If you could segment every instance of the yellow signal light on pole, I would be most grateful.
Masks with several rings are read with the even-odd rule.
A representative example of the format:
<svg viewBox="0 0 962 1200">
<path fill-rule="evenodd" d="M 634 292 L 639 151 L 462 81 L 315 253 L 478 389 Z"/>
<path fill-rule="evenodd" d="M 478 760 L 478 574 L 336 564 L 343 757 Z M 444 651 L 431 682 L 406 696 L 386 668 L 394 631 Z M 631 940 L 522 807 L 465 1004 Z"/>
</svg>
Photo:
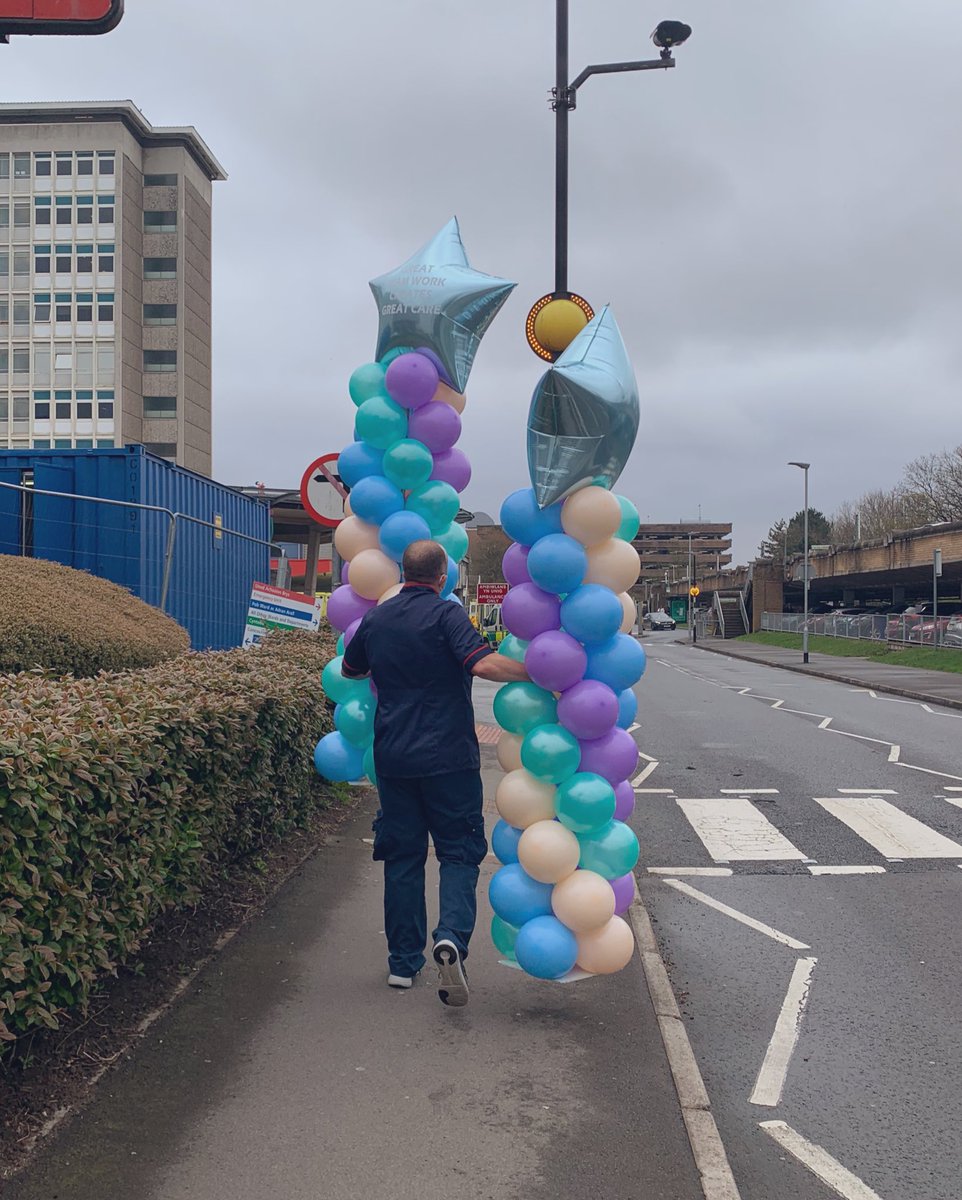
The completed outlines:
<svg viewBox="0 0 962 1200">
<path fill-rule="evenodd" d="M 696 584 L 689 589 L 689 595 L 693 598 L 697 598 L 700 594 L 700 589 Z"/>
</svg>

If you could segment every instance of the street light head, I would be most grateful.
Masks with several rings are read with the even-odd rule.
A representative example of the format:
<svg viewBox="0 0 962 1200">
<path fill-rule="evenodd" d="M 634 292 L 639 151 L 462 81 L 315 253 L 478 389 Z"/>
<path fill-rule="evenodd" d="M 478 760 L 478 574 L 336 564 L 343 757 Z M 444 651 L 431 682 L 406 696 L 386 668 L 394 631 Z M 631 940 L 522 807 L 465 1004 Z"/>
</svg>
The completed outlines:
<svg viewBox="0 0 962 1200">
<path fill-rule="evenodd" d="M 691 35 L 692 31 L 691 26 L 679 21 L 668 20 L 660 22 L 651 35 L 652 40 L 656 46 L 670 54 L 671 49 L 686 42 Z"/>
<path fill-rule="evenodd" d="M 808 470 L 812 464 L 798 461 L 791 461 L 786 465 L 792 465 L 800 468 L 804 470 Z"/>
</svg>

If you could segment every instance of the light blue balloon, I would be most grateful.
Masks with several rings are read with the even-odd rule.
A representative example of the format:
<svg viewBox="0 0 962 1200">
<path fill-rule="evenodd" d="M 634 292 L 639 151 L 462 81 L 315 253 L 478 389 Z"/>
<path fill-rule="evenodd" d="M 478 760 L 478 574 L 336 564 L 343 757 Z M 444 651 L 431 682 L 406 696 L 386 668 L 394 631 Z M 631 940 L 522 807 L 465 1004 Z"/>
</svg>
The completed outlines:
<svg viewBox="0 0 962 1200">
<path fill-rule="evenodd" d="M 513 827 L 500 818 L 492 830 L 491 841 L 491 847 L 493 852 L 502 864 L 507 865 L 518 862 L 518 843 L 523 831 Z"/>
<path fill-rule="evenodd" d="M 359 406 L 367 400 L 375 396 L 387 396 L 384 384 L 386 369 L 384 365 L 376 363 L 366 363 L 356 369 L 351 376 L 349 383 L 349 393 L 355 405 Z"/>
<path fill-rule="evenodd" d="M 635 721 L 637 715 L 638 705 L 637 695 L 630 686 L 618 695 L 619 707 L 619 716 L 617 722 L 618 726 L 627 730 Z"/>
<path fill-rule="evenodd" d="M 502 866 L 494 875 L 489 885 L 489 898 L 493 911 L 508 924 L 520 929 L 528 921 L 536 917 L 550 915 L 552 885 L 539 882 L 530 877 L 518 863 Z"/>
<path fill-rule="evenodd" d="M 430 539 L 431 535 L 428 525 L 422 518 L 413 513 L 402 509 L 387 517 L 381 525 L 379 532 L 379 541 L 382 551 L 389 557 L 400 563 L 407 548 L 414 541 Z"/>
<path fill-rule="evenodd" d="M 646 654 L 640 643 L 630 635 L 619 633 L 603 643 L 593 643 L 586 648 L 588 661 L 584 678 L 597 680 L 605 684 L 617 693 L 633 686 L 643 676 L 646 666 Z"/>
<path fill-rule="evenodd" d="M 547 980 L 559 979 L 573 968 L 577 960 L 578 946 L 576 936 L 553 915 L 543 915 L 526 922 L 519 930 L 515 941 L 514 952 L 519 964 L 525 972 L 534 977 Z"/>
<path fill-rule="evenodd" d="M 348 488 L 354 488 L 360 480 L 369 476 L 383 476 L 383 452 L 363 441 L 356 441 L 340 452 L 337 463 L 337 473 Z"/>
<path fill-rule="evenodd" d="M 563 534 L 561 519 L 561 504 L 557 503 L 543 510 L 538 506 L 533 489 L 525 488 L 511 493 L 502 503 L 500 514 L 502 527 L 509 537 L 524 546 L 531 547 L 541 538 L 551 534 Z"/>
<path fill-rule="evenodd" d="M 529 642 L 518 638 L 513 634 L 509 634 L 503 638 L 498 648 L 499 653 L 515 661 L 524 662 L 525 653 L 530 643 Z"/>
<path fill-rule="evenodd" d="M 357 410 L 355 429 L 358 437 L 378 449 L 385 450 L 398 440 L 406 437 L 408 425 L 408 416 L 406 410 L 387 397 L 375 396 L 363 402 Z"/>
<path fill-rule="evenodd" d="M 587 570 L 587 555 L 581 543 L 563 532 L 541 537 L 530 549 L 527 560 L 527 569 L 533 582 L 543 590 L 557 594 L 565 594 L 573 591 L 581 585 Z"/>
<path fill-rule="evenodd" d="M 594 871 L 610 881 L 626 874 L 633 870 L 639 858 L 640 850 L 637 837 L 631 828 L 621 821 L 613 820 L 600 829 L 578 838 L 581 847 L 580 868 Z"/>
<path fill-rule="evenodd" d="M 384 474 L 395 485 L 405 491 L 409 491 L 423 485 L 428 479 L 434 467 L 434 461 L 430 450 L 420 441 L 410 438 L 402 438 L 390 446 L 384 453 Z"/>
<path fill-rule="evenodd" d="M 381 356 L 379 360 L 380 364 L 384 366 L 385 370 L 396 358 L 406 353 L 412 352 L 413 348 L 408 346 L 396 346 Z"/>
<path fill-rule="evenodd" d="M 455 519 L 460 509 L 460 499 L 458 493 L 450 484 L 440 480 L 429 480 L 420 486 L 411 490 L 406 501 L 407 509 L 418 514 L 426 520 L 433 534 L 446 529 Z"/>
<path fill-rule="evenodd" d="M 458 583 L 459 575 L 459 570 L 458 565 L 449 554 L 448 558 L 447 573 L 445 583 L 440 594 L 442 598 L 446 599 L 451 597 Z"/>
<path fill-rule="evenodd" d="M 314 752 L 314 764 L 318 774 L 332 782 L 347 782 L 359 779 L 364 774 L 363 751 L 349 743 L 339 731 L 328 734 L 319 741 Z"/>
<path fill-rule="evenodd" d="M 338 730 L 350 744 L 364 750 L 373 743 L 374 731 L 374 717 L 376 706 L 376 699 L 372 695 L 365 698 L 358 697 L 347 700 L 335 710 L 335 725 Z"/>
<path fill-rule="evenodd" d="M 469 545 L 469 538 L 466 530 L 463 526 L 452 521 L 447 528 L 429 535 L 445 549 L 451 559 L 458 563 L 464 558 L 467 553 Z"/>
<path fill-rule="evenodd" d="M 615 636 L 619 631 L 624 615 L 621 602 L 616 594 L 604 585 L 589 583 L 580 586 L 568 594 L 561 604 L 561 626 L 570 635 L 585 644 L 604 642 Z"/>
<path fill-rule="evenodd" d="M 370 524 L 381 525 L 389 516 L 404 510 L 404 498 L 400 489 L 383 476 L 369 476 L 360 480 L 353 488 L 350 495 L 352 512 L 360 519 Z"/>
</svg>

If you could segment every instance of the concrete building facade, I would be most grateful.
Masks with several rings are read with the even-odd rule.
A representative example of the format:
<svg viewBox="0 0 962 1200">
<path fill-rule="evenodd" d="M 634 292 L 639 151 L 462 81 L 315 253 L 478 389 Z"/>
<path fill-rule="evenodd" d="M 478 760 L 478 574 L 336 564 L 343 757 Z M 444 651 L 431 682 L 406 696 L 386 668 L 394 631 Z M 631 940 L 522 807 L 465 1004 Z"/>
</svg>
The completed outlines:
<svg viewBox="0 0 962 1200">
<path fill-rule="evenodd" d="M 130 101 L 112 103 L 0 104 L 0 448 L 79 449 L 142 443 L 152 452 L 202 474 L 211 474 L 212 411 L 211 304 L 211 216 L 213 183 L 227 176 L 194 128 L 154 128 Z"/>
</svg>

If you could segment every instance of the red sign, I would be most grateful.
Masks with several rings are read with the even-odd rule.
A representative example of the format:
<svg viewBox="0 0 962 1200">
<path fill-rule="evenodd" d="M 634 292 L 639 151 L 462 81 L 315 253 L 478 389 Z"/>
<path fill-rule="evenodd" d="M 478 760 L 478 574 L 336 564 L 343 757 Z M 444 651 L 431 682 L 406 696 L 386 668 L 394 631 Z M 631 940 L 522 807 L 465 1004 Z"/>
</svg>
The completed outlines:
<svg viewBox="0 0 962 1200">
<path fill-rule="evenodd" d="M 483 583 L 479 582 L 477 586 L 477 601 L 481 604 L 501 604 L 508 590 L 508 584 L 504 583 Z"/>
<path fill-rule="evenodd" d="M 123 14 L 123 0 L 0 0 L 0 35 L 21 34 L 33 35 L 52 34 L 97 34 L 106 32 L 117 25 Z"/>
<path fill-rule="evenodd" d="M 312 462 L 302 477 L 300 495 L 304 509 L 313 520 L 327 527 L 334 528 L 344 519 L 344 501 L 348 493 L 336 474 L 338 453 L 324 455 Z"/>
</svg>

